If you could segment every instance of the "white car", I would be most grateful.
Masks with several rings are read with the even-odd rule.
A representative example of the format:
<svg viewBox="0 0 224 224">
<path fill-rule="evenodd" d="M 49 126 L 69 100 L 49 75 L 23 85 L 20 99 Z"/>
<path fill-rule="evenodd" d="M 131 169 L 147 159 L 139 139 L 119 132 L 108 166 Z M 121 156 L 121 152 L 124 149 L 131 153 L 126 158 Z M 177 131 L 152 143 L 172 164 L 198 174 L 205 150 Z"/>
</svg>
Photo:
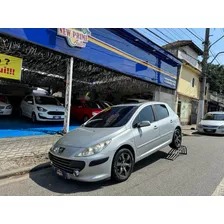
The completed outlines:
<svg viewBox="0 0 224 224">
<path fill-rule="evenodd" d="M 9 102 L 7 97 L 3 95 L 0 95 L 0 116 L 3 115 L 11 115 L 12 111 L 12 107 L 10 103 Z"/>
<path fill-rule="evenodd" d="M 204 117 L 199 123 L 197 126 L 197 129 L 199 133 L 215 134 L 224 135 L 224 112 L 208 112 Z"/>
<path fill-rule="evenodd" d="M 65 108 L 63 107 L 57 99 L 51 96 L 41 95 L 37 95 L 33 94 L 25 97 L 21 103 L 20 114 L 27 117 L 31 118 L 34 123 L 37 121 L 63 121 L 64 119 Z"/>
</svg>

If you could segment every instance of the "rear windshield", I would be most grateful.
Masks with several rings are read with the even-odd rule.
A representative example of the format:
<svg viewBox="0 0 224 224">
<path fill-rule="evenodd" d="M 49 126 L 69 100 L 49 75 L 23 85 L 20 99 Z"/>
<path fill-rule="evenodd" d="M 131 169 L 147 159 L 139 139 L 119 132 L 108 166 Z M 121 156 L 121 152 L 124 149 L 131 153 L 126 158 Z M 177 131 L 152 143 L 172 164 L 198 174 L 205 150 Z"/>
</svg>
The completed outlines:
<svg viewBox="0 0 224 224">
<path fill-rule="evenodd" d="M 205 120 L 213 120 L 220 121 L 224 121 L 224 114 L 206 114 L 204 118 L 202 119 Z"/>
<path fill-rule="evenodd" d="M 38 96 L 35 97 L 36 104 L 43 105 L 60 105 L 59 101 L 52 97 Z"/>
<path fill-rule="evenodd" d="M 120 127 L 126 124 L 134 114 L 138 107 L 136 106 L 118 106 L 116 107 L 108 108 L 103 111 L 97 115 L 92 118 L 85 126 L 86 127 L 97 128 L 116 127 Z"/>
</svg>

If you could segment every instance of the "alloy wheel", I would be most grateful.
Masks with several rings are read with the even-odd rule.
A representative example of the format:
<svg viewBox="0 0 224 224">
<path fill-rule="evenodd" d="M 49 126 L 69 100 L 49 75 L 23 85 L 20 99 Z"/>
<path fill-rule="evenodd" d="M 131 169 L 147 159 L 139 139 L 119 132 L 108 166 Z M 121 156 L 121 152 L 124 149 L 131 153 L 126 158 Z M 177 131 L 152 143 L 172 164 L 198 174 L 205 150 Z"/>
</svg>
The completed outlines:
<svg viewBox="0 0 224 224">
<path fill-rule="evenodd" d="M 124 152 L 122 153 L 121 153 L 116 163 L 115 164 L 115 168 L 117 173 L 121 178 L 125 178 L 129 176 L 132 169 L 132 159 L 129 153 L 125 152 Z"/>
<path fill-rule="evenodd" d="M 174 140 L 175 144 L 178 149 L 181 145 L 182 139 L 181 133 L 179 129 L 177 129 L 176 131 L 175 129 Z"/>
</svg>

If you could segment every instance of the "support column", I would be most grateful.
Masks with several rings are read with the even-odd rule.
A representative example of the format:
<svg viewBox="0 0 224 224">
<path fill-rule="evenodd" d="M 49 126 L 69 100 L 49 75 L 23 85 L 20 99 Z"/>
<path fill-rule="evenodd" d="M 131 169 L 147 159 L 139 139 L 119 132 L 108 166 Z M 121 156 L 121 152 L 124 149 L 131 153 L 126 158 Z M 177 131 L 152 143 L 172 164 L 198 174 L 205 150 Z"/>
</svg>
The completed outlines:
<svg viewBox="0 0 224 224">
<path fill-rule="evenodd" d="M 63 134 L 65 134 L 69 132 L 70 118 L 71 99 L 72 88 L 72 84 L 73 68 L 73 64 L 74 60 L 72 56 L 69 61 L 68 59 L 67 65 L 67 69 L 66 84 L 65 102 L 65 112 L 64 123 Z"/>
</svg>

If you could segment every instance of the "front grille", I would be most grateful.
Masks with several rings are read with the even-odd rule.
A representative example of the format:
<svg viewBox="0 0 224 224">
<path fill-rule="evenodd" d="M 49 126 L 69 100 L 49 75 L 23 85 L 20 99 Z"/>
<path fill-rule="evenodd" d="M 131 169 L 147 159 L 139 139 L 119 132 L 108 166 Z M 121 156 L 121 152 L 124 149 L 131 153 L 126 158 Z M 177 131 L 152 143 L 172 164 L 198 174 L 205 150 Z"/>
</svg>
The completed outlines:
<svg viewBox="0 0 224 224">
<path fill-rule="evenodd" d="M 204 132 L 209 133 L 215 133 L 217 131 L 215 129 L 213 130 L 204 129 Z"/>
<path fill-rule="evenodd" d="M 4 109 L 5 107 L 4 106 L 0 106 L 0 109 Z"/>
<path fill-rule="evenodd" d="M 203 128 L 209 128 L 207 129 L 212 128 L 217 128 L 219 126 L 213 126 L 207 125 L 203 125 Z"/>
<path fill-rule="evenodd" d="M 83 161 L 78 161 L 66 159 L 61 158 L 53 155 L 54 154 L 49 153 L 49 158 L 52 162 L 54 167 L 61 169 L 66 172 L 72 174 L 73 174 L 74 170 L 79 170 L 79 171 L 83 170 L 85 166 L 85 162 Z"/>
<path fill-rule="evenodd" d="M 50 115 L 64 115 L 64 112 L 58 111 L 51 111 L 47 113 Z"/>
</svg>

